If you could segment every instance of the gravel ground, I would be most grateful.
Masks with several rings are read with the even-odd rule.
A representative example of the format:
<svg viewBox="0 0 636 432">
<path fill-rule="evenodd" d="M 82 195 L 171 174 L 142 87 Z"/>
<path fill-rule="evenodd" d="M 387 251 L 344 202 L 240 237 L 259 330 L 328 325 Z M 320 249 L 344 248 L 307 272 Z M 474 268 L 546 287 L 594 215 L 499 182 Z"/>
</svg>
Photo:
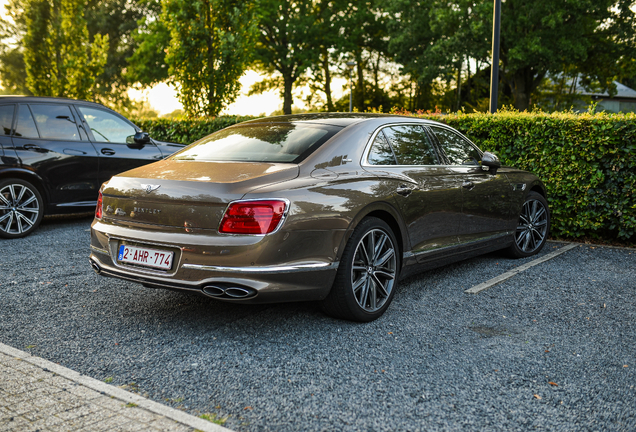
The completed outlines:
<svg viewBox="0 0 636 432">
<path fill-rule="evenodd" d="M 68 220 L 48 220 L 29 238 L 0 242 L 0 341 L 96 378 L 108 381 L 196 415 L 209 412 L 228 418 L 226 426 L 244 431 L 329 430 L 529 430 L 636 430 L 636 300 L 636 251 L 582 246 L 532 268 L 478 295 L 468 295 L 462 291 L 529 260 L 510 260 L 496 253 L 422 274 L 403 282 L 390 309 L 381 319 L 365 325 L 329 319 L 312 303 L 247 306 L 226 304 L 195 295 L 144 288 L 137 284 L 96 276 L 88 266 L 90 218 Z M 550 242 L 542 254 L 563 245 Z"/>
</svg>

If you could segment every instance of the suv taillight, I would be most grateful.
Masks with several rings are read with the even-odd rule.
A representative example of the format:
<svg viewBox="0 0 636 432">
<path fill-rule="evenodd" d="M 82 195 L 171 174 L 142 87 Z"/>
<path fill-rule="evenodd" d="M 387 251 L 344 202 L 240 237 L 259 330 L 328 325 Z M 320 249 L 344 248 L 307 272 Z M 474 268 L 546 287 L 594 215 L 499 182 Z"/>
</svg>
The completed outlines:
<svg viewBox="0 0 636 432">
<path fill-rule="evenodd" d="M 102 203 L 103 199 L 101 189 L 99 192 L 96 209 L 95 212 L 95 218 L 100 219 L 102 218 L 103 214 Z"/>
<path fill-rule="evenodd" d="M 285 213 L 287 202 L 283 200 L 255 200 L 253 201 L 239 201 L 230 204 L 224 215 L 219 228 L 219 233 L 240 234 L 267 234 L 273 232 L 279 225 Z"/>
</svg>

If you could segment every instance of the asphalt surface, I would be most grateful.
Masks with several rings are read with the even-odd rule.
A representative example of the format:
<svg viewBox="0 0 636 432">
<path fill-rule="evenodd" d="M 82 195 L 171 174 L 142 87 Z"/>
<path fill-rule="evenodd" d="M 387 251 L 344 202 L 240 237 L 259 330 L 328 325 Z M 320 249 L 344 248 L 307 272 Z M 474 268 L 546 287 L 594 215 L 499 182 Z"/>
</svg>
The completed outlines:
<svg viewBox="0 0 636 432">
<path fill-rule="evenodd" d="M 108 381 L 193 414 L 212 413 L 228 418 L 225 426 L 242 431 L 397 430 L 636 430 L 636 250 L 580 246 L 475 296 L 463 291 L 529 260 L 511 260 L 495 253 L 425 273 L 402 282 L 388 311 L 381 319 L 367 325 L 340 321 L 324 316 L 313 303 L 248 306 L 230 305 L 195 295 L 144 288 L 137 284 L 96 276 L 88 265 L 90 219 L 48 220 L 31 237 L 0 241 L 0 341 L 95 378 Z M 542 254 L 552 251 L 563 244 L 549 243 Z"/>
</svg>

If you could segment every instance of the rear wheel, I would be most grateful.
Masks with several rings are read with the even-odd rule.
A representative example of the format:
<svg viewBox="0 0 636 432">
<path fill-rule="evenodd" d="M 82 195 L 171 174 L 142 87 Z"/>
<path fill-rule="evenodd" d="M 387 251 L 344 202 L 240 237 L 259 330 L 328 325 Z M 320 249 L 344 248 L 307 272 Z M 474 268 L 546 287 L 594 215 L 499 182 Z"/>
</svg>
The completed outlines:
<svg viewBox="0 0 636 432">
<path fill-rule="evenodd" d="M 42 197 L 36 187 L 30 183 L 26 181 L 18 179 L 7 179 L 0 182 L 0 237 L 9 238 L 17 238 L 26 236 L 35 230 L 42 220 L 44 210 Z"/>
<path fill-rule="evenodd" d="M 362 322 L 372 321 L 380 317 L 388 307 L 393 298 L 399 274 L 399 261 L 397 243 L 395 236 L 390 227 L 382 220 L 375 218 L 367 218 L 362 221 L 354 231 L 343 252 L 335 282 L 330 293 L 322 303 L 322 307 L 325 312 L 333 317 Z"/>
<path fill-rule="evenodd" d="M 516 258 L 520 258 L 530 256 L 538 253 L 544 246 L 549 233 L 550 221 L 550 214 L 548 204 L 545 198 L 537 192 L 530 192 L 527 196 L 521 211 L 514 236 L 514 243 L 509 247 L 508 251 L 510 255 Z"/>
</svg>

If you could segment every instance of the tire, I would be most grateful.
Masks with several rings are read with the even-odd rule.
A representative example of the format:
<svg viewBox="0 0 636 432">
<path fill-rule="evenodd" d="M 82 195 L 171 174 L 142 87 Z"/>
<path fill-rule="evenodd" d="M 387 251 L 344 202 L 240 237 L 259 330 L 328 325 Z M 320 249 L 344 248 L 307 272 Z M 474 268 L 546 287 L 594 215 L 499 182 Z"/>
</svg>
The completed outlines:
<svg viewBox="0 0 636 432">
<path fill-rule="evenodd" d="M 38 226 L 43 218 L 44 210 L 44 203 L 41 195 L 36 187 L 32 184 L 26 181 L 19 179 L 7 179 L 0 181 L 0 237 L 5 238 L 18 238 L 26 236 L 32 233 Z"/>
<path fill-rule="evenodd" d="M 526 198 L 522 207 L 513 240 L 513 244 L 508 248 L 508 254 L 515 258 L 522 258 L 534 255 L 540 252 L 544 246 L 548 237 L 550 228 L 550 213 L 547 201 L 543 196 L 536 192 L 531 191 Z"/>
<path fill-rule="evenodd" d="M 329 294 L 321 304 L 323 311 L 332 317 L 361 322 L 368 322 L 379 318 L 389 306 L 393 298 L 398 281 L 400 264 L 398 243 L 392 229 L 383 221 L 376 218 L 370 217 L 365 219 L 356 227 L 343 252 L 334 284 Z M 368 258 L 367 251 L 374 248 L 373 257 Z"/>
</svg>

